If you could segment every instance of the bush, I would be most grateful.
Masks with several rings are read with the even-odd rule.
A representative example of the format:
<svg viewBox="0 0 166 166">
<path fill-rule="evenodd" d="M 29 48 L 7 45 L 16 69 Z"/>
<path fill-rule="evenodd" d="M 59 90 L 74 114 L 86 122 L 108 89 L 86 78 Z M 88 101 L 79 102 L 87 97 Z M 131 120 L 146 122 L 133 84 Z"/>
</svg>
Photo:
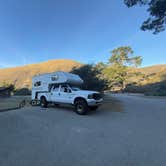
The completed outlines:
<svg viewBox="0 0 166 166">
<path fill-rule="evenodd" d="M 154 96 L 166 96 L 166 82 L 164 81 L 162 82 L 157 84 L 153 86 L 153 90 L 145 93 L 145 95 Z"/>
<path fill-rule="evenodd" d="M 150 87 L 146 86 L 142 86 L 132 85 L 127 85 L 125 89 L 124 88 L 124 92 L 133 93 L 145 93 L 149 91 L 150 91 Z"/>
<path fill-rule="evenodd" d="M 24 96 L 31 95 L 31 91 L 27 88 L 21 88 L 23 89 L 19 89 L 15 90 L 14 95 L 19 96 Z"/>
<path fill-rule="evenodd" d="M 149 84 L 141 86 L 132 84 L 128 84 L 125 89 L 124 91 L 126 92 L 135 93 L 144 93 L 144 95 L 151 96 L 166 96 L 166 81 L 161 81 L 163 82 L 152 83 L 154 84 Z"/>
<path fill-rule="evenodd" d="M 88 90 L 92 90 L 103 91 L 106 85 L 106 84 L 105 80 L 102 79 L 97 76 L 101 74 L 100 72 L 101 71 L 97 69 L 97 68 L 92 65 L 85 65 L 78 68 L 72 68 L 74 69 L 70 72 L 78 75 L 84 80 L 84 84 L 82 86 L 83 89 Z"/>
</svg>

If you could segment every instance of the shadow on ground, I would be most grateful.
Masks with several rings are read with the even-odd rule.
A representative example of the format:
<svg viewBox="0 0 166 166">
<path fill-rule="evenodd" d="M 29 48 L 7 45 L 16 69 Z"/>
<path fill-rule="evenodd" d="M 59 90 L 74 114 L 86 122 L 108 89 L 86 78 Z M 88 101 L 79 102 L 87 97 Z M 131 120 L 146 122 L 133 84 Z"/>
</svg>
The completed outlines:
<svg viewBox="0 0 166 166">
<path fill-rule="evenodd" d="M 108 94 L 107 93 L 104 97 L 104 99 L 103 104 L 100 108 L 107 111 L 116 112 L 122 112 L 123 111 L 122 107 L 122 103 L 121 102 L 110 95 Z"/>
<path fill-rule="evenodd" d="M 90 111 L 89 110 L 88 115 L 94 114 L 98 115 L 96 114 L 104 114 L 112 112 L 123 112 L 123 106 L 121 102 L 110 95 L 108 94 L 107 93 L 104 97 L 103 104 L 95 111 Z M 55 105 L 49 105 L 47 109 L 51 108 L 55 108 L 59 110 L 68 111 L 73 111 L 74 109 L 74 107 L 73 106 L 65 105 L 53 106 Z"/>
</svg>

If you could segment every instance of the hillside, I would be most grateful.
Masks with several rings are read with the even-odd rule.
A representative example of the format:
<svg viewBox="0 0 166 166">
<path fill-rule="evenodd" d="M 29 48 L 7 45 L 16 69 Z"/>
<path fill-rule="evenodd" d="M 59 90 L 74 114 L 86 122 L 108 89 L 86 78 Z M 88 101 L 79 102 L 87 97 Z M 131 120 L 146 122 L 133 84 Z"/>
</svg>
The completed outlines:
<svg viewBox="0 0 166 166">
<path fill-rule="evenodd" d="M 166 79 L 166 65 L 156 65 L 147 67 L 141 68 L 136 70 L 142 74 L 135 76 L 134 77 L 134 78 L 137 83 L 139 82 L 141 86 L 142 85 L 151 84 L 155 83 L 160 82 Z"/>
<path fill-rule="evenodd" d="M 24 87 L 31 88 L 31 81 L 33 76 L 39 74 L 58 71 L 60 70 L 69 72 L 70 71 L 75 67 L 79 67 L 83 65 L 75 61 L 69 60 L 51 60 L 46 62 L 41 63 L 11 68 L 0 69 L 0 84 L 4 82 L 11 83 L 15 84 L 16 88 L 22 88 Z M 156 65 L 152 66 L 136 69 L 132 68 L 131 72 L 136 72 L 139 74 L 135 75 L 136 74 L 130 76 L 127 81 L 127 91 L 136 92 L 142 92 L 151 91 L 154 89 L 158 88 L 163 81 L 166 80 L 166 65 Z"/>
<path fill-rule="evenodd" d="M 137 69 L 135 69 L 135 71 L 139 74 L 131 76 L 128 80 L 127 85 L 126 92 L 132 92 L 143 93 L 149 95 L 166 95 L 166 65 L 153 65 L 155 66 L 151 66 Z M 132 73 L 134 70 L 132 70 L 131 72 Z"/>
<path fill-rule="evenodd" d="M 145 74 L 151 74 L 155 73 L 164 72 L 166 71 L 166 65 L 164 64 L 160 64 L 162 65 L 156 65 L 142 68 L 139 70 Z"/>
<path fill-rule="evenodd" d="M 30 88 L 31 86 L 31 80 L 34 75 L 51 72 L 58 71 L 67 71 L 67 72 L 72 70 L 72 68 L 81 66 L 81 64 L 75 61 L 69 60 L 51 60 L 46 62 L 35 64 L 31 64 L 29 65 L 12 68 L 10 68 L 0 69 L 0 84 L 4 82 L 13 83 L 15 84 L 16 88 L 21 88 L 25 87 Z"/>
</svg>

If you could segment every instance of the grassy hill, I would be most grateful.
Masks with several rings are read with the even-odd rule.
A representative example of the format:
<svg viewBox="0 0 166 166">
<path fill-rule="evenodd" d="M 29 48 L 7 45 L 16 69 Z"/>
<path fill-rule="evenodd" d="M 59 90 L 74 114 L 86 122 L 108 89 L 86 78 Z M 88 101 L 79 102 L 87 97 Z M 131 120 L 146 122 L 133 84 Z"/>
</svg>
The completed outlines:
<svg viewBox="0 0 166 166">
<path fill-rule="evenodd" d="M 155 66 L 146 67 L 138 69 L 134 69 L 140 74 L 130 77 L 128 81 L 128 85 L 126 89 L 126 91 L 133 92 L 139 92 L 151 95 L 166 95 L 166 65 L 153 65 Z"/>
<path fill-rule="evenodd" d="M 29 65 L 12 68 L 10 68 L 0 69 L 0 84 L 4 82 L 13 83 L 15 84 L 16 88 L 21 88 L 25 87 L 30 88 L 31 86 L 31 81 L 33 76 L 39 74 L 51 72 L 58 71 L 68 71 L 72 70 L 73 67 L 80 67 L 81 65 L 81 64 L 75 61 L 69 60 L 51 60 L 46 62 L 35 64 L 31 64 Z"/>
<path fill-rule="evenodd" d="M 164 72 L 166 71 L 166 65 L 164 64 L 160 64 L 162 65 L 156 65 L 142 68 L 138 69 L 145 74 L 151 74 L 155 73 Z"/>
<path fill-rule="evenodd" d="M 19 67 L 11 68 L 0 69 L 0 84 L 4 82 L 15 84 L 16 88 L 22 88 L 26 87 L 27 88 L 31 88 L 31 81 L 33 76 L 39 74 L 58 71 L 60 70 L 63 71 L 67 71 L 67 72 L 71 71 L 74 67 L 78 68 L 83 65 L 75 61 L 69 60 L 52 60 L 45 62 L 41 63 L 28 65 Z M 130 76 L 127 82 L 127 86 L 126 91 L 129 92 L 147 93 L 151 92 L 152 93 L 156 92 L 161 91 L 165 88 L 166 72 L 166 65 L 153 65 L 155 66 L 151 66 L 137 69 L 131 68 L 131 74 L 132 72 L 136 72 L 139 74 Z"/>
<path fill-rule="evenodd" d="M 160 82 L 166 79 L 166 65 L 155 65 L 153 66 L 152 66 L 136 69 L 137 72 L 140 72 L 140 75 L 135 76 L 134 75 L 133 80 L 134 78 L 137 83 L 139 82 L 142 85 L 155 83 Z"/>
</svg>

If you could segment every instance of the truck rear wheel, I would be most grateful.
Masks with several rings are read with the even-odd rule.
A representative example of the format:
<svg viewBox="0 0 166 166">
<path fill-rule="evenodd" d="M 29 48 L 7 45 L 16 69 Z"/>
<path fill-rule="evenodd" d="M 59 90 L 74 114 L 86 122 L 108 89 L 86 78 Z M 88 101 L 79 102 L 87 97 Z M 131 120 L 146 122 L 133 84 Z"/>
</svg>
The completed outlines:
<svg viewBox="0 0 166 166">
<path fill-rule="evenodd" d="M 41 106 L 41 107 L 46 108 L 48 104 L 48 103 L 45 97 L 43 97 L 45 96 L 41 97 L 41 102 L 40 100 L 41 104 L 40 102 Z"/>
<path fill-rule="evenodd" d="M 89 110 L 89 108 L 86 102 L 87 101 L 82 100 L 84 99 L 80 99 L 76 101 L 75 104 L 75 112 L 80 115 L 85 115 Z"/>
</svg>

